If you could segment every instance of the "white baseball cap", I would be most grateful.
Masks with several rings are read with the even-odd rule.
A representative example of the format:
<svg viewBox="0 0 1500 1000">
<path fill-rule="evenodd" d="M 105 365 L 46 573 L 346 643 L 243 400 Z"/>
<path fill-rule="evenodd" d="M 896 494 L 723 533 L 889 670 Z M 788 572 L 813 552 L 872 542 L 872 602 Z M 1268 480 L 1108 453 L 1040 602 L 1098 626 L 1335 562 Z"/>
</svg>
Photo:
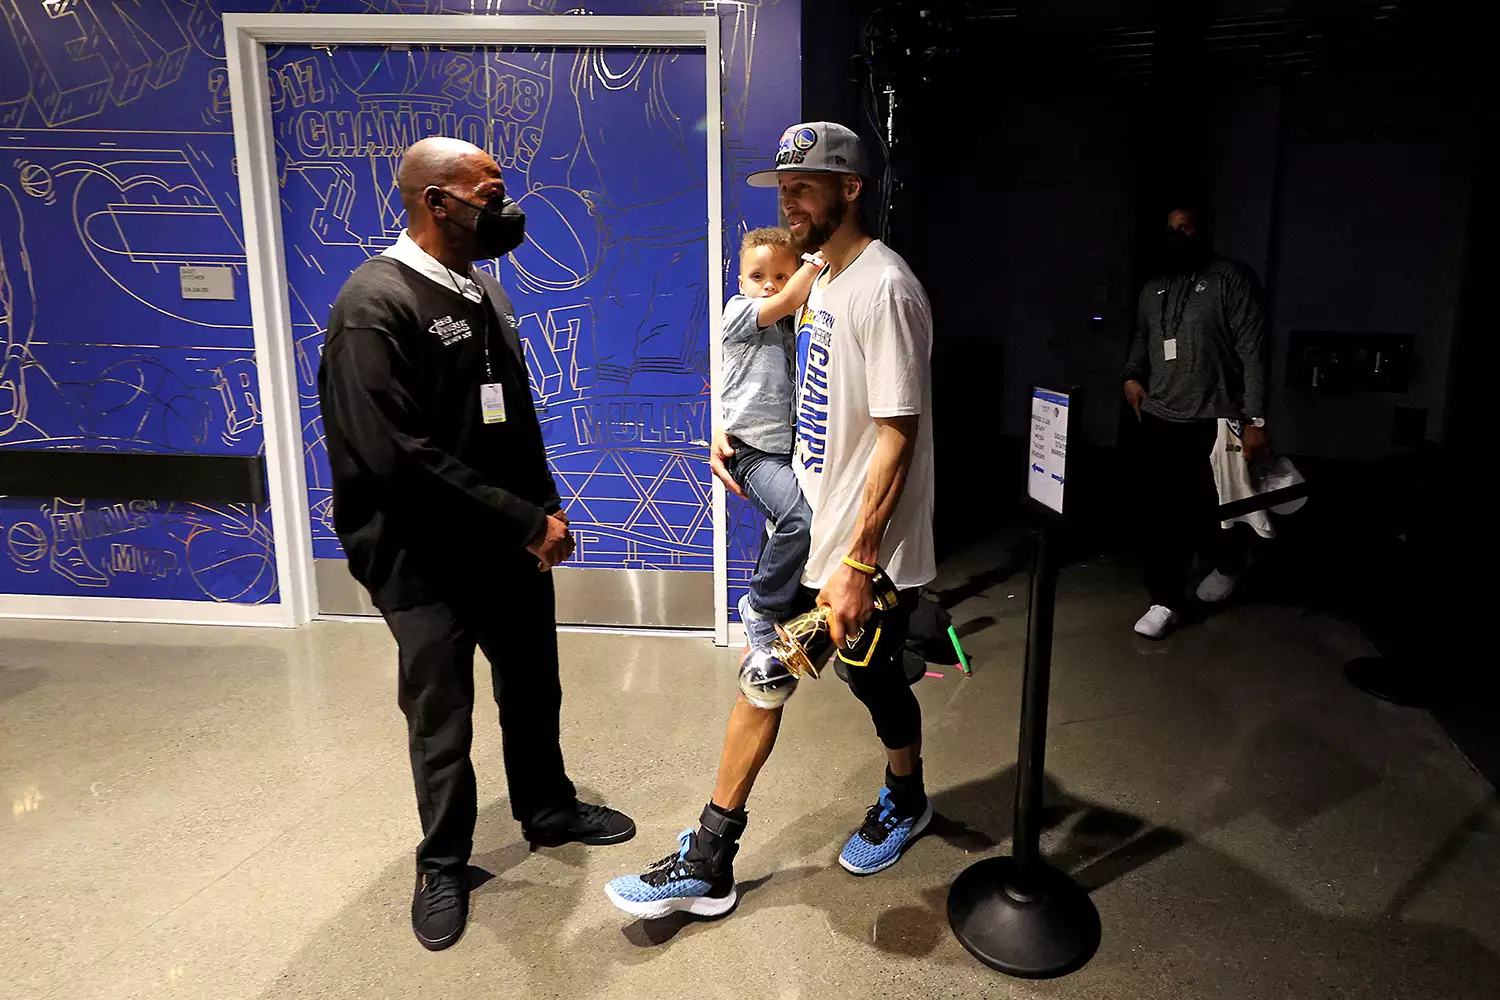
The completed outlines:
<svg viewBox="0 0 1500 1000">
<path fill-rule="evenodd" d="M 813 122 L 793 125 L 784 132 L 779 144 L 775 168 L 754 173 L 747 178 L 749 185 L 757 187 L 777 187 L 779 175 L 785 173 L 845 173 L 868 177 L 868 160 L 862 143 L 855 133 L 843 125 L 829 122 Z"/>
</svg>

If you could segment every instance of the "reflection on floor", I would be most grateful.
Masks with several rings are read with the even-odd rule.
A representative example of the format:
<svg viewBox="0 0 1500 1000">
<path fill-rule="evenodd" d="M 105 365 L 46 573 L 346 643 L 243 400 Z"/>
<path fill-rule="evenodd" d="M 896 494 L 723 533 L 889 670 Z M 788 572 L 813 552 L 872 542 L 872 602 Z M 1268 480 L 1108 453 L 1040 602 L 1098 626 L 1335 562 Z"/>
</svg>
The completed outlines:
<svg viewBox="0 0 1500 1000">
<path fill-rule="evenodd" d="M 393 646 L 380 624 L 319 623 L 298 631 L 5 622 L 0 640 L 0 786 L 13 815 L 0 823 L 0 949 L 4 1000 L 123 998 L 645 997 L 651 998 L 1032 996 L 1098 998 L 1492 998 L 1500 981 L 1500 808 L 1426 715 L 1372 701 L 1345 686 L 1339 667 L 1366 648 L 1346 625 L 1281 607 L 1235 606 L 1160 645 L 1137 641 L 1128 628 L 1142 608 L 1133 578 L 1099 562 L 1065 571 L 1060 588 L 1045 847 L 1092 889 L 1105 926 L 1102 950 L 1085 970 L 1052 984 L 1009 981 L 977 965 L 951 938 L 943 911 L 947 885 L 966 864 L 1007 846 L 1025 603 L 1025 577 L 995 578 L 954 608 L 976 662 L 970 680 L 947 668 L 917 685 L 926 720 L 926 768 L 941 820 L 896 869 L 857 881 L 835 865 L 836 851 L 875 794 L 882 764 L 867 717 L 832 675 L 799 691 L 756 795 L 739 865 L 744 901 L 724 922 L 632 923 L 606 902 L 602 882 L 663 855 L 706 800 L 733 685 L 734 654 L 684 639 L 565 635 L 565 750 L 579 785 L 636 817 L 642 835 L 626 846 L 528 852 L 508 811 L 492 709 L 475 736 L 482 806 L 473 865 L 482 870 L 467 937 L 451 952 L 429 955 L 411 938 L 407 916 L 416 818 L 395 691 Z"/>
</svg>

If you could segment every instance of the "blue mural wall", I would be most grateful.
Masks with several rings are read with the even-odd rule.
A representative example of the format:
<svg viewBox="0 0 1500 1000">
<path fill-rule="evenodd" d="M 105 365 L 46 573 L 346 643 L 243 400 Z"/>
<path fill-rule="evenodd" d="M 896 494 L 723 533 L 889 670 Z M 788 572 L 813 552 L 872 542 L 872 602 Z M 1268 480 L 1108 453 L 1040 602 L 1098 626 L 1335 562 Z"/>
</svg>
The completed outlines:
<svg viewBox="0 0 1500 1000">
<path fill-rule="evenodd" d="M 403 221 L 389 185 L 398 150 L 411 136 L 454 131 L 491 149 L 528 214 L 533 241 L 499 266 L 514 299 L 551 456 L 588 565 L 706 570 L 712 561 L 703 445 L 710 429 L 707 306 L 705 281 L 702 54 L 670 50 L 285 48 L 268 53 L 288 264 L 293 297 L 316 555 L 339 555 L 328 525 L 327 475 L 313 390 L 326 310 L 348 270 L 392 242 Z M 262 446 L 220 18 L 221 10 L 351 13 L 577 13 L 556 0 L 209 3 L 203 0 L 0 0 L 0 447 L 255 454 Z M 266 507 L 147 502 L 128 497 L 0 498 L 0 592 L 260 602 L 276 600 L 272 514 Z M 743 230 L 775 219 L 774 198 L 745 188 L 743 175 L 771 160 L 782 128 L 799 115 L 798 1 L 600 0 L 588 14 L 718 13 L 723 28 L 726 250 Z M 231 266 L 238 284 L 234 301 L 183 301 L 176 272 L 182 264 Z M 762 527 L 751 509 L 730 503 L 732 599 L 747 579 Z"/>
</svg>

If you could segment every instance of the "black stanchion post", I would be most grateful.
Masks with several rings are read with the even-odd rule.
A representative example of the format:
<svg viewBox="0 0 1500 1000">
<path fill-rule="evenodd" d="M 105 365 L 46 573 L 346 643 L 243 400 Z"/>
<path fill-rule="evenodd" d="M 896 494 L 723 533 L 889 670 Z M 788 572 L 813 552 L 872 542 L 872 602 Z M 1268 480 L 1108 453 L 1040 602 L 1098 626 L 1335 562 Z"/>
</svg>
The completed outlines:
<svg viewBox="0 0 1500 1000">
<path fill-rule="evenodd" d="M 1024 671 L 1014 810 L 1013 851 L 1014 863 L 1012 895 L 1030 895 L 1032 877 L 1039 862 L 1040 824 L 1045 767 L 1045 735 L 1050 687 L 1050 673 L 1057 573 L 1050 530 L 1043 529 L 1035 535 L 1034 568 L 1031 584 Z"/>
<path fill-rule="evenodd" d="M 1013 830 L 1013 856 L 981 860 L 962 872 L 951 888 L 947 906 L 950 925 L 961 944 L 985 965 L 1017 977 L 1040 978 L 1062 975 L 1080 968 L 1092 957 L 1102 939 L 1099 915 L 1087 893 L 1065 873 L 1049 865 L 1039 856 L 1047 715 L 1057 571 L 1050 528 L 1037 533 L 1028 623 Z"/>
</svg>

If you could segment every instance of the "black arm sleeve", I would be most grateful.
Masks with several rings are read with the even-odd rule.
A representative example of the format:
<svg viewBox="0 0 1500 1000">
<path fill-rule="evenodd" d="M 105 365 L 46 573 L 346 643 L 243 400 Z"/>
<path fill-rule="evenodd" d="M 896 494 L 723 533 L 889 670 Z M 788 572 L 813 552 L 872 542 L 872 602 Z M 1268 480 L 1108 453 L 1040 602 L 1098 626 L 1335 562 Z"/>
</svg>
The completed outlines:
<svg viewBox="0 0 1500 1000">
<path fill-rule="evenodd" d="M 355 460 L 382 485 L 388 499 L 415 523 L 435 519 L 475 531 L 474 537 L 498 537 L 523 548 L 543 530 L 544 509 L 502 489 L 484 483 L 477 471 L 431 444 L 427 419 L 417 406 L 409 387 L 414 383 L 414 371 L 388 332 L 366 328 L 344 328 L 328 347 L 323 360 L 326 381 L 324 402 Z"/>
</svg>

